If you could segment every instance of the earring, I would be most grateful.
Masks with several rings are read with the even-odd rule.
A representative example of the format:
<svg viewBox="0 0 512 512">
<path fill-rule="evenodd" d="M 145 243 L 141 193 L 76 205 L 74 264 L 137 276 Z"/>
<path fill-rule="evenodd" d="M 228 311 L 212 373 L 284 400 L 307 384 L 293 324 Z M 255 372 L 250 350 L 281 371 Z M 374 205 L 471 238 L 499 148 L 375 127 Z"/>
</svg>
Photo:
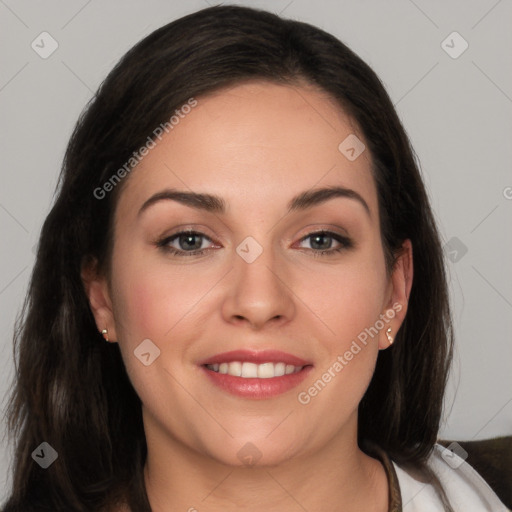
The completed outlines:
<svg viewBox="0 0 512 512">
<path fill-rule="evenodd" d="M 106 341 L 108 342 L 109 340 L 108 335 L 108 331 L 107 329 L 103 329 L 101 332 L 101 333 L 103 336 L 105 340 Z"/>
<path fill-rule="evenodd" d="M 391 334 L 392 329 L 390 328 L 388 328 L 386 332 L 386 333 L 388 340 L 389 344 L 392 345 L 394 340 Z"/>
</svg>

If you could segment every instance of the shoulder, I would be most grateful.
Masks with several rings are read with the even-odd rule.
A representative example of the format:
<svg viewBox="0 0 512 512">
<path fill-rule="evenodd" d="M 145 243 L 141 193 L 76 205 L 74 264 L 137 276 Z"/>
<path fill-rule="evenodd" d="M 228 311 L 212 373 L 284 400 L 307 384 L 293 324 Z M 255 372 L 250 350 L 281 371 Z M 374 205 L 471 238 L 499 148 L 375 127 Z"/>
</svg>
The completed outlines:
<svg viewBox="0 0 512 512">
<path fill-rule="evenodd" d="M 468 454 L 462 447 L 462 443 L 451 443 L 445 447 L 440 444 L 436 444 L 427 462 L 428 465 L 439 479 L 455 512 L 507 512 L 508 510 L 498 496 L 480 474 L 467 462 Z M 433 486 L 425 482 L 420 475 L 414 474 L 393 462 L 398 479 L 402 498 L 403 512 L 427 512 L 444 511 L 442 503 Z"/>
</svg>

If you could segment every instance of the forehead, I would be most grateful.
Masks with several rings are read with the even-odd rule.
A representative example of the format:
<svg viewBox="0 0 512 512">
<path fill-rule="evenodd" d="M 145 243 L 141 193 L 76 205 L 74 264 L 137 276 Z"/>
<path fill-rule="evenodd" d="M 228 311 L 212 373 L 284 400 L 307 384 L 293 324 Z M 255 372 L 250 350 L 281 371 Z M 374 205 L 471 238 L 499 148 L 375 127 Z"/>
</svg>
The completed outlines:
<svg viewBox="0 0 512 512">
<path fill-rule="evenodd" d="M 289 86 L 257 81 L 236 85 L 196 99 L 198 104 L 186 115 L 182 114 L 172 130 L 165 134 L 131 172 L 120 198 L 118 209 L 140 207 L 148 197 L 166 188 L 175 188 L 197 192 L 205 192 L 224 197 L 228 205 L 237 203 L 245 209 L 250 208 L 269 211 L 269 204 L 281 208 L 297 193 L 306 189 L 340 185 L 354 190 L 364 197 L 372 210 L 376 210 L 376 194 L 371 171 L 370 153 L 365 150 L 355 160 L 347 158 L 344 141 L 364 140 L 356 124 L 326 93 L 308 86 Z"/>
</svg>

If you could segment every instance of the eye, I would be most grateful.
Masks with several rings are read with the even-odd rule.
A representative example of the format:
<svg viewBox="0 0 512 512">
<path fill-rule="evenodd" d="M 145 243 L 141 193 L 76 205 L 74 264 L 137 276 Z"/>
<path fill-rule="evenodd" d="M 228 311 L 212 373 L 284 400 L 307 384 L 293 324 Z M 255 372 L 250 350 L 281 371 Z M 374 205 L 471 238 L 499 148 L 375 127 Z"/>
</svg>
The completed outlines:
<svg viewBox="0 0 512 512">
<path fill-rule="evenodd" d="M 353 247 L 353 243 L 349 238 L 333 232 L 323 230 L 312 233 L 301 239 L 301 242 L 310 239 L 310 244 L 313 256 L 326 256 L 336 254 L 346 249 Z M 332 243 L 334 239 L 339 245 L 338 247 L 332 249 Z"/>
<path fill-rule="evenodd" d="M 204 234 L 196 231 L 182 231 L 162 239 L 155 244 L 166 252 L 170 253 L 177 256 L 191 256 L 204 253 L 208 249 L 203 246 L 204 239 L 205 240 L 213 241 Z"/>
<path fill-rule="evenodd" d="M 204 246 L 206 240 L 213 244 L 213 242 L 206 234 L 196 231 L 188 230 L 176 233 L 170 236 L 167 236 L 156 242 L 157 247 L 169 254 L 180 257 L 185 257 L 204 254 L 209 250 L 208 245 Z M 346 249 L 353 247 L 352 241 L 348 238 L 340 234 L 324 230 L 309 234 L 301 239 L 300 244 L 309 239 L 311 247 L 309 250 L 314 257 L 334 255 Z M 332 248 L 333 240 L 338 244 L 338 247 Z"/>
</svg>

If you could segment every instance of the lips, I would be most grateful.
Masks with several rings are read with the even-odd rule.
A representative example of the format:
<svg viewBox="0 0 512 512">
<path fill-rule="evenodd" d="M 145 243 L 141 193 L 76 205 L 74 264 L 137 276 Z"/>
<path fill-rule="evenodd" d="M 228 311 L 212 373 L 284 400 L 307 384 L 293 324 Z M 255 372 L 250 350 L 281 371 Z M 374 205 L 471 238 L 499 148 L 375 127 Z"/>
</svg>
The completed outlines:
<svg viewBox="0 0 512 512">
<path fill-rule="evenodd" d="M 233 395 L 244 398 L 259 399 L 267 399 L 283 393 L 295 387 L 304 380 L 313 367 L 312 363 L 288 353 L 272 350 L 255 351 L 247 350 L 239 350 L 217 354 L 198 363 L 209 379 L 221 389 Z"/>
<path fill-rule="evenodd" d="M 233 351 L 217 354 L 204 360 L 199 363 L 201 365 L 209 365 L 225 363 L 229 363 L 234 361 L 247 362 L 253 363 L 259 365 L 265 363 L 283 363 L 286 365 L 292 365 L 298 367 L 302 367 L 313 364 L 312 363 L 291 354 L 275 350 L 264 350 L 260 351 L 248 350 L 236 350 Z"/>
</svg>

